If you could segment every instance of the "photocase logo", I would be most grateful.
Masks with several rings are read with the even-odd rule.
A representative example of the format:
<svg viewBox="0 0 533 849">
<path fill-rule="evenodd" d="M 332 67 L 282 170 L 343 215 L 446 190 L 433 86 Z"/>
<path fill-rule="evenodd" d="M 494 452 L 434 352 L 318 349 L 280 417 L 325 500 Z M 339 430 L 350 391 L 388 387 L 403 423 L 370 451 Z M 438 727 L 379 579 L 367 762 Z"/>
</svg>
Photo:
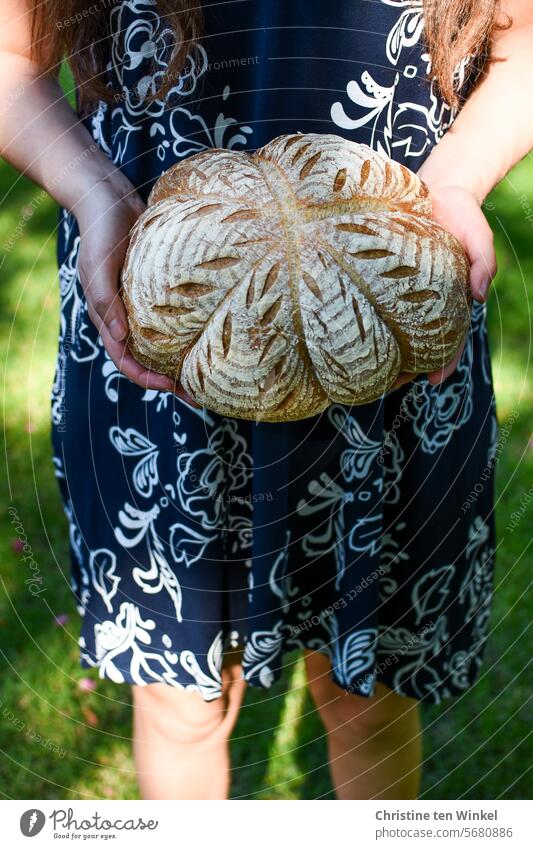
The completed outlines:
<svg viewBox="0 0 533 849">
<path fill-rule="evenodd" d="M 23 835 L 27 837 L 31 837 L 40 833 L 46 821 L 45 813 L 38 809 L 29 809 L 23 813 L 20 819 L 20 828 Z"/>
</svg>

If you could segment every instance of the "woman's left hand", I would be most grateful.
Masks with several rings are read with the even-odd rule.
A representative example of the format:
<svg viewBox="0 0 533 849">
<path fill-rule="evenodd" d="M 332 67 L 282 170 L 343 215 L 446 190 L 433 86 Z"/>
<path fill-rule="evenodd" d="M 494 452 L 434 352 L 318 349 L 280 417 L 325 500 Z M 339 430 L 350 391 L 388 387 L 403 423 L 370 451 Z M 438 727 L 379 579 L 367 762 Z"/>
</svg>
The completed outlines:
<svg viewBox="0 0 533 849">
<path fill-rule="evenodd" d="M 470 264 L 470 285 L 473 298 L 477 301 L 485 302 L 490 284 L 496 273 L 497 267 L 493 241 L 493 234 L 477 200 L 469 191 L 458 186 L 438 184 L 426 179 L 422 168 L 418 176 L 429 186 L 433 204 L 433 219 L 457 238 L 462 245 Z M 446 366 L 428 375 L 429 383 L 439 384 L 455 371 L 463 351 L 466 340 L 466 335 L 455 356 Z M 394 389 L 413 379 L 413 375 L 399 374 Z"/>
</svg>

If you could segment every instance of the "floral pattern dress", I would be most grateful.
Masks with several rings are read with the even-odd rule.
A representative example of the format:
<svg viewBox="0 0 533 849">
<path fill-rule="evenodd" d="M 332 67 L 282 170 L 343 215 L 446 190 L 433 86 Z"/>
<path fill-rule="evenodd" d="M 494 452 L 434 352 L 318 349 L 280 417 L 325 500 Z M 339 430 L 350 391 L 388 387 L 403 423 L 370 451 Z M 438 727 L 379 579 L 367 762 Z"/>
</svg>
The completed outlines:
<svg viewBox="0 0 533 849">
<path fill-rule="evenodd" d="M 58 360 L 52 399 L 54 461 L 70 529 L 73 589 L 82 615 L 81 665 L 97 667 L 104 678 L 141 685 L 159 681 L 213 699 L 221 694 L 221 659 L 226 648 L 244 646 L 243 673 L 249 684 L 268 688 L 281 674 L 286 651 L 308 648 L 330 657 L 333 680 L 348 692 L 369 697 L 379 680 L 403 695 L 437 702 L 471 687 L 480 669 L 490 614 L 494 544 L 492 481 L 497 432 L 484 309 L 475 305 L 469 338 L 457 371 L 440 386 L 431 386 L 424 376 L 368 406 L 333 405 L 319 417 L 286 424 L 251 423 L 190 408 L 171 393 L 140 389 L 117 371 L 91 322 L 77 273 L 79 235 L 74 217 L 62 210 L 59 241 L 61 308 Z M 124 0 L 108 8 L 109 83 L 120 93 L 112 104 L 102 104 L 84 120 L 94 140 L 146 196 L 160 174 L 178 160 L 212 146 L 251 151 L 283 132 L 332 132 L 379 149 L 416 171 L 456 117 L 438 96 L 424 44 L 422 0 L 220 0 L 204 5 L 205 35 L 164 101 L 146 99 L 164 73 L 173 37 L 152 0 Z M 457 67 L 458 83 L 467 91 L 469 64 Z"/>
</svg>

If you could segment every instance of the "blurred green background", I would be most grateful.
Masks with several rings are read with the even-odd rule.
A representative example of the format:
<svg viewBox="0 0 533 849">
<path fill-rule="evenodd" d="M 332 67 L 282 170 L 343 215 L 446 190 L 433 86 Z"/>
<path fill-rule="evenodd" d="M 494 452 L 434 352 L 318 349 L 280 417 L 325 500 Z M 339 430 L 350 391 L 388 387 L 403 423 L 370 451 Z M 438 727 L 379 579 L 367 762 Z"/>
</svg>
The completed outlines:
<svg viewBox="0 0 533 849">
<path fill-rule="evenodd" d="M 49 398 L 55 359 L 58 322 L 58 285 L 55 260 L 56 206 L 41 190 L 0 162 L 0 346 L 2 354 L 4 469 L 1 475 L 0 554 L 0 791 L 5 798 L 28 799 L 137 798 L 129 740 L 131 720 L 129 688 L 102 681 L 78 667 L 78 619 L 69 588 L 68 536 L 52 469 L 49 430 Z M 497 520 L 499 531 L 495 602 L 481 680 L 461 698 L 423 710 L 425 733 L 423 798 L 531 798 L 530 693 L 526 676 L 531 653 L 528 632 L 532 612 L 526 595 L 530 575 L 533 501 L 527 494 L 533 481 L 531 334 L 531 299 L 533 292 L 533 156 L 527 157 L 493 192 L 485 209 L 496 236 L 499 270 L 489 304 L 490 335 L 500 425 L 517 416 L 501 453 L 498 474 Z M 331 798 L 323 730 L 305 692 L 302 662 L 294 656 L 284 683 L 267 692 L 249 691 L 233 740 L 233 798 L 291 799 Z M 24 583 L 27 573 L 7 509 L 14 504 L 48 591 L 33 597 Z M 522 517 L 513 531 L 506 530 L 514 511 Z M 87 690 L 87 675 L 92 676 L 97 688 Z"/>
</svg>

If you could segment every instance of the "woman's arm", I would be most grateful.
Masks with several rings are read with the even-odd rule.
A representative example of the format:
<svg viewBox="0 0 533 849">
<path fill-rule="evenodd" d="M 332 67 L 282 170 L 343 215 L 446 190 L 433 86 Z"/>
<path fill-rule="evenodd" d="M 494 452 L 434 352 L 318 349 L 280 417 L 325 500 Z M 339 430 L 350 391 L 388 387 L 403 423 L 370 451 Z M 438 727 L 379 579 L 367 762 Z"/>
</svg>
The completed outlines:
<svg viewBox="0 0 533 849">
<path fill-rule="evenodd" d="M 468 99 L 451 128 L 435 148 L 419 171 L 419 176 L 428 184 L 434 199 L 434 217 L 462 242 L 471 264 L 470 280 L 473 297 L 479 301 L 485 301 L 490 283 L 496 272 L 496 261 L 491 230 L 481 210 L 481 204 L 491 190 L 523 156 L 533 148 L 533 103 L 530 92 L 533 81 L 533 3 L 529 0 L 505 0 L 502 11 L 510 15 L 513 22 L 511 28 L 497 32 L 494 39 L 492 55 L 495 61 L 490 64 L 486 76 Z M 442 370 L 429 376 L 431 382 L 438 383 L 454 371 L 460 354 Z"/>
<path fill-rule="evenodd" d="M 31 27 L 28 0 L 2 0 L 0 15 L 0 154 L 16 168 L 47 190 L 52 197 L 76 216 L 81 235 L 78 270 L 88 305 L 89 316 L 97 328 L 108 353 L 121 371 L 139 385 L 153 389 L 177 391 L 186 401 L 190 399 L 167 377 L 147 370 L 132 357 L 126 348 L 127 318 L 118 291 L 119 274 L 124 260 L 130 229 L 144 208 L 144 203 L 128 179 L 97 146 L 64 97 L 51 68 L 38 66 L 31 60 Z"/>
</svg>

